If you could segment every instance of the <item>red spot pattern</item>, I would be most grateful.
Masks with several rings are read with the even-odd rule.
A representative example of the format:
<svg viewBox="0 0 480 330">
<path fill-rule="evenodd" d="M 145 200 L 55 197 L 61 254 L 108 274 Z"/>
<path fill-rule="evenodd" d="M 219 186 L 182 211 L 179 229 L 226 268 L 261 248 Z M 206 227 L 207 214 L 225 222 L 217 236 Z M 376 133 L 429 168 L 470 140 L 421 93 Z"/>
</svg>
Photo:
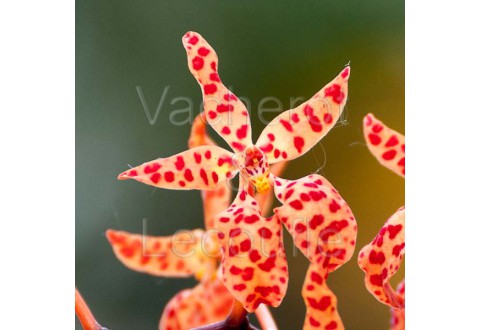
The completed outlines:
<svg viewBox="0 0 480 330">
<path fill-rule="evenodd" d="M 401 208 L 393 215 L 389 218 L 372 242 L 364 247 L 360 252 L 358 259 L 358 263 L 360 267 L 365 273 L 365 284 L 370 293 L 383 303 L 395 308 L 404 308 L 404 298 L 392 289 L 389 283 L 390 279 L 397 271 L 402 261 L 404 252 L 405 242 L 404 226 L 405 216 L 405 209 Z"/>
<path fill-rule="evenodd" d="M 348 88 L 348 80 L 342 76 L 346 71 L 345 70 L 329 83 L 319 92 L 306 102 L 293 109 L 285 111 L 272 120 L 272 123 L 263 130 L 256 144 L 263 149 L 270 164 L 283 160 L 289 160 L 297 158 L 312 148 L 334 125 L 340 116 L 344 106 Z"/>
<path fill-rule="evenodd" d="M 237 171 L 231 161 L 232 153 L 219 147 L 212 145 L 199 146 L 194 148 L 170 157 L 158 159 L 152 162 L 146 163 L 126 172 L 120 174 L 119 179 L 128 179 L 132 178 L 141 182 L 163 188 L 178 189 L 210 189 L 214 188 L 219 184 L 227 180 L 227 174 L 233 176 Z M 137 175 L 132 177 L 128 175 L 132 171 L 136 171 Z M 196 136 L 191 139 L 192 143 L 200 137 Z M 222 164 L 218 165 L 220 159 L 224 160 Z M 211 181 L 204 179 L 212 177 Z"/>
<path fill-rule="evenodd" d="M 297 135 L 294 139 L 294 143 L 295 147 L 296 148 L 298 153 L 301 154 L 302 152 L 302 148 L 304 147 L 305 143 L 304 139 L 302 137 L 298 136 Z"/>
<path fill-rule="evenodd" d="M 335 103 L 339 104 L 342 103 L 345 97 L 345 93 L 342 91 L 341 86 L 337 84 L 333 84 L 333 85 L 326 88 L 324 93 L 325 97 L 331 97 Z"/>
<path fill-rule="evenodd" d="M 405 137 L 399 133 L 386 126 L 371 114 L 368 114 L 364 119 L 364 134 L 368 147 L 371 152 L 381 164 L 401 176 L 405 176 Z"/>
<path fill-rule="evenodd" d="M 249 117 L 245 105 L 232 93 L 223 85 L 217 71 L 218 58 L 216 53 L 212 47 L 198 33 L 190 32 L 190 37 L 184 37 L 184 44 L 190 64 L 189 67 L 192 74 L 202 87 L 204 96 L 203 102 L 205 113 L 208 113 L 207 119 L 212 128 L 220 134 L 225 140 L 235 151 L 240 152 L 244 150 L 237 149 L 245 144 L 239 144 L 239 139 L 247 140 L 247 145 L 251 145 L 251 133 Z M 223 134 L 222 129 L 227 126 L 230 128 L 230 132 L 237 132 L 244 124 L 247 127 L 242 129 L 239 134 L 241 138 L 234 134 L 227 133 Z M 191 38 L 195 38 L 198 41 L 194 44 L 190 43 Z M 227 103 L 220 103 L 223 99 Z"/>
<path fill-rule="evenodd" d="M 203 59 L 199 57 L 195 57 L 192 61 L 192 65 L 194 69 L 194 70 L 198 70 L 202 69 L 204 65 L 204 61 Z"/>
<path fill-rule="evenodd" d="M 231 251 L 233 245 L 236 253 L 225 253 L 222 262 L 222 266 L 226 273 L 224 277 L 225 284 L 237 300 L 239 300 L 249 312 L 255 310 L 261 302 L 273 306 L 278 306 L 281 302 L 286 291 L 288 274 L 286 260 L 281 235 L 276 234 L 281 228 L 281 223 L 277 218 L 266 219 L 261 216 L 259 206 L 253 197 L 244 189 L 242 184 L 236 198 L 230 207 L 215 218 L 215 229 L 230 234 L 219 241 L 223 251 Z M 224 218 L 230 219 L 226 222 Z"/>
<path fill-rule="evenodd" d="M 329 272 L 333 271 L 348 261 L 353 254 L 355 245 L 357 226 L 351 210 L 331 184 L 324 178 L 315 174 L 293 181 L 276 178 L 275 193 L 283 205 L 273 210 L 275 214 L 285 225 L 293 237 L 295 244 L 311 262 L 305 281 L 302 293 L 307 307 L 304 329 L 321 329 L 330 323 L 340 327 L 342 323 L 336 307 L 336 297 L 327 286 L 326 279 Z"/>
</svg>

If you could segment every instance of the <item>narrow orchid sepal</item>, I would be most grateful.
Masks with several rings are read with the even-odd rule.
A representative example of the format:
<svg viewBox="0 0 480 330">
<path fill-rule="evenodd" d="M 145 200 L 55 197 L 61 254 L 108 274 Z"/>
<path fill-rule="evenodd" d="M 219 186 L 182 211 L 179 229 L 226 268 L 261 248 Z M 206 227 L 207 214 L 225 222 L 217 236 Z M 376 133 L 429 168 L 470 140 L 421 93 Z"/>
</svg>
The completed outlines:
<svg viewBox="0 0 480 330">
<path fill-rule="evenodd" d="M 293 238 L 294 243 L 311 262 L 315 262 L 319 256 L 325 256 L 324 261 L 330 270 L 334 270 L 349 260 L 353 256 L 357 232 L 357 225 L 353 214 L 348 205 L 333 186 L 323 177 L 317 174 L 313 174 L 297 180 L 286 180 L 278 177 L 274 177 L 274 190 L 278 199 L 283 205 L 274 209 L 276 216 L 282 221 Z"/>
<path fill-rule="evenodd" d="M 347 101 L 348 87 L 348 81 L 350 74 L 350 67 L 348 66 L 335 78 L 318 92 L 310 99 L 294 109 L 286 110 L 274 119 L 265 128 L 262 132 L 256 144 L 266 155 L 270 164 L 280 161 L 291 160 L 299 157 L 308 151 L 322 139 L 335 124 L 339 118 Z"/>
<path fill-rule="evenodd" d="M 159 330 L 180 330 L 191 329 L 223 320 L 228 316 L 231 306 L 233 302 L 233 298 L 223 284 L 222 280 L 218 276 L 212 281 L 208 281 L 200 283 L 192 289 L 182 290 L 173 297 L 166 306 L 160 319 Z"/>
<path fill-rule="evenodd" d="M 219 255 L 219 249 L 214 240 L 209 239 L 203 230 L 198 229 L 193 231 L 183 231 L 171 236 L 158 237 L 133 234 L 122 231 L 109 230 L 105 233 L 111 245 L 116 256 L 126 267 L 136 271 L 156 276 L 169 277 L 184 277 L 195 276 L 199 279 L 207 279 L 214 275 L 217 265 L 216 259 Z"/>
<path fill-rule="evenodd" d="M 363 125 L 364 136 L 370 151 L 381 164 L 395 173 L 403 177 L 405 176 L 405 136 L 390 128 L 385 125 L 371 114 L 364 116 Z"/>
<path fill-rule="evenodd" d="M 186 190 L 197 189 L 208 190 L 217 188 L 221 184 L 235 176 L 237 172 L 232 160 L 233 154 L 220 147 L 211 145 L 209 146 L 200 146 L 166 158 L 160 158 L 146 163 L 121 173 L 118 177 L 120 180 L 133 179 L 146 184 L 161 188 L 172 189 L 182 189 Z"/>
<path fill-rule="evenodd" d="M 404 308 L 404 297 L 400 294 L 394 291 L 389 282 L 391 277 L 396 273 L 402 261 L 405 250 L 405 208 L 403 207 L 389 218 L 371 243 L 362 248 L 359 254 L 358 261 L 359 266 L 365 273 L 365 284 L 369 292 L 379 301 L 393 308 Z"/>
<path fill-rule="evenodd" d="M 184 36 L 182 40 L 187 53 L 189 69 L 202 88 L 204 109 L 207 120 L 214 130 L 229 144 L 231 148 L 237 152 L 243 152 L 246 146 L 252 145 L 250 119 L 247 109 L 243 103 L 230 91 L 225 86 L 221 81 L 218 72 L 218 58 L 215 51 L 201 35 L 195 32 L 188 32 Z"/>
<path fill-rule="evenodd" d="M 288 280 L 288 268 L 282 238 L 282 233 L 280 221 L 274 217 L 270 218 L 264 218 L 255 199 L 249 194 L 247 184 L 242 183 L 236 198 L 231 206 L 215 218 L 215 229 L 219 231 L 218 234 L 223 253 L 222 268 L 225 285 L 236 299 L 241 302 L 246 310 L 251 313 L 262 303 L 275 307 L 279 306 L 286 292 Z"/>
</svg>

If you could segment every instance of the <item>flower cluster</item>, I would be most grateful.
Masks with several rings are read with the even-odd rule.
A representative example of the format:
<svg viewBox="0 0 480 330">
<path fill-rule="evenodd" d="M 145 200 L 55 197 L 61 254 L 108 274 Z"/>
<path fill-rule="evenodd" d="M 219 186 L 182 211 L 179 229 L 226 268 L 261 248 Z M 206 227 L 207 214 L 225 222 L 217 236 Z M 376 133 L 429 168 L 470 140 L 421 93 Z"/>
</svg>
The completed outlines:
<svg viewBox="0 0 480 330">
<path fill-rule="evenodd" d="M 189 69 L 200 85 L 203 93 L 204 110 L 195 120 L 189 142 L 189 149 L 176 155 L 151 161 L 120 173 L 119 180 L 133 179 L 146 184 L 165 189 L 196 189 L 202 191 L 206 232 L 201 230 L 172 237 L 147 237 L 111 230 L 107 234 L 117 256 L 125 265 L 135 270 L 159 276 L 195 276 L 201 283 L 193 289 L 180 292 L 168 304 L 160 323 L 160 329 L 186 329 L 225 319 L 232 302 L 239 302 L 246 311 L 252 313 L 265 304 L 276 308 L 283 301 L 288 284 L 288 267 L 284 249 L 282 223 L 293 238 L 294 244 L 311 261 L 302 291 L 307 311 L 303 329 L 344 329 L 336 304 L 336 297 L 326 284 L 328 275 L 348 261 L 354 253 L 357 230 L 356 221 L 348 205 L 333 186 L 322 176 L 315 173 L 293 181 L 278 176 L 286 161 L 297 158 L 309 151 L 337 122 L 347 101 L 350 67 L 344 68 L 339 75 L 303 104 L 280 114 L 262 131 L 257 141 L 253 143 L 249 114 L 244 104 L 222 83 L 218 74 L 218 59 L 214 50 L 198 33 L 189 32 L 182 39 L 187 53 Z M 232 151 L 217 146 L 204 130 L 206 122 L 226 141 Z M 239 173 L 239 186 L 234 202 L 230 201 L 231 190 L 227 183 Z M 282 205 L 273 209 L 273 215 L 267 216 L 274 195 Z M 181 247 L 178 251 L 172 242 L 180 242 Z"/>
</svg>

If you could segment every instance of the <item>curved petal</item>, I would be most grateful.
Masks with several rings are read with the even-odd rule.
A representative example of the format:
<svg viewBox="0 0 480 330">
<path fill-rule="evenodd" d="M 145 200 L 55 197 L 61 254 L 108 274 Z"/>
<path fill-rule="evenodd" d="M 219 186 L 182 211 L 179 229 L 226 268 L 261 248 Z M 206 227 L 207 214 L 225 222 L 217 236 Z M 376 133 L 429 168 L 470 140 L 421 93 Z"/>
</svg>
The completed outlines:
<svg viewBox="0 0 480 330">
<path fill-rule="evenodd" d="M 237 171 L 233 164 L 232 153 L 224 149 L 217 146 L 200 146 L 166 158 L 161 158 L 148 162 L 122 173 L 118 177 L 120 180 L 133 179 L 146 184 L 161 188 L 174 189 L 181 189 L 185 190 L 198 189 L 208 190 L 217 188 L 221 184 L 235 175 Z"/>
<path fill-rule="evenodd" d="M 229 186 L 229 182 L 226 181 L 213 190 L 202 190 L 201 193 L 203 204 L 205 227 L 207 230 L 213 228 L 213 220 L 214 216 L 226 209 L 227 209 L 231 201 L 232 191 Z M 193 123 L 189 140 L 189 148 L 193 148 L 205 145 L 217 145 L 209 137 L 206 130 L 205 112 L 201 112 L 195 119 Z"/>
<path fill-rule="evenodd" d="M 296 108 L 285 111 L 271 121 L 262 132 L 256 144 L 266 154 L 270 164 L 280 161 L 294 159 L 302 155 L 312 148 L 335 124 L 340 116 L 347 101 L 348 87 L 348 80 L 350 73 L 350 67 L 346 67 L 340 74 L 317 93 L 310 99 Z"/>
<path fill-rule="evenodd" d="M 306 277 L 303 285 L 302 294 L 307 309 L 303 330 L 321 329 L 330 330 L 334 329 L 339 330 L 344 329 L 342 321 L 338 313 L 337 306 L 337 299 L 335 295 L 328 287 L 326 281 L 328 274 L 328 272 L 321 263 L 311 263 L 308 269 Z"/>
<path fill-rule="evenodd" d="M 248 146 L 252 144 L 251 137 L 251 129 L 249 115 L 245 106 L 232 92 L 227 89 L 221 81 L 217 72 L 218 62 L 218 58 L 214 50 L 201 35 L 195 32 L 187 32 L 183 38 L 183 44 L 187 53 L 189 69 L 202 88 L 204 108 L 208 122 L 217 133 L 221 135 L 226 142 L 237 152 L 242 152 Z"/>
<path fill-rule="evenodd" d="M 404 298 L 393 290 L 389 282 L 390 278 L 396 273 L 401 263 L 405 251 L 405 233 L 404 229 L 405 223 L 405 209 L 402 207 L 393 215 L 389 218 L 371 243 L 362 248 L 359 254 L 358 261 L 359 266 L 365 273 L 365 284 L 368 290 L 376 299 L 385 304 L 395 308 L 404 308 Z"/>
<path fill-rule="evenodd" d="M 274 177 L 274 187 L 276 196 L 283 205 L 274 209 L 276 216 L 283 222 L 293 238 L 295 244 L 311 262 L 315 262 L 320 256 L 331 271 L 349 260 L 353 254 L 356 240 L 357 228 L 355 219 L 348 205 L 330 183 L 322 176 L 314 174 L 300 179 L 292 181 Z"/>
<path fill-rule="evenodd" d="M 391 324 L 390 330 L 404 330 L 405 328 L 405 308 L 395 309 L 397 308 L 391 308 L 391 317 L 390 326 Z M 405 280 L 402 280 L 397 287 L 396 291 L 401 297 L 405 298 Z"/>
<path fill-rule="evenodd" d="M 218 248 L 213 240 L 209 240 L 208 236 L 204 236 L 204 230 L 197 229 L 193 231 L 183 231 L 171 236 L 160 237 L 146 236 L 138 234 L 133 234 L 121 231 L 109 230 L 105 233 L 116 256 L 123 264 L 132 270 L 157 276 L 170 277 L 186 277 L 194 275 L 198 278 L 211 278 L 215 273 L 217 265 L 215 253 L 218 257 Z"/>
<path fill-rule="evenodd" d="M 282 240 L 282 229 L 279 220 L 275 218 L 262 218 L 258 203 L 249 194 L 247 185 L 243 183 L 236 198 L 231 206 L 215 218 L 215 227 L 218 233 L 223 252 L 222 267 L 225 285 L 236 299 L 241 302 L 248 312 L 252 312 L 262 303 L 275 307 L 279 306 L 286 292 L 288 277 L 287 261 Z"/>
<path fill-rule="evenodd" d="M 365 140 L 370 151 L 382 165 L 399 175 L 405 177 L 405 136 L 389 128 L 371 114 L 368 114 L 363 120 Z"/>
<path fill-rule="evenodd" d="M 194 288 L 181 291 L 172 298 L 165 308 L 162 315 L 159 326 L 159 330 L 181 330 L 190 329 L 224 320 L 229 314 L 231 306 L 233 302 L 233 298 L 218 277 L 213 281 L 207 281 L 199 284 Z"/>
</svg>

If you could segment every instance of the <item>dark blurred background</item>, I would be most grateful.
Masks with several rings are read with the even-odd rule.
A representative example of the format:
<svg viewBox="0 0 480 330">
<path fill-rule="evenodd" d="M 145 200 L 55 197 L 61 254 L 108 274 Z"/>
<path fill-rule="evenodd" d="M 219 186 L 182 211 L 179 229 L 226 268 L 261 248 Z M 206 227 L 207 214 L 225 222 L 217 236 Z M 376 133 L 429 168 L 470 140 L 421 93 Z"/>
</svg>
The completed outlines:
<svg viewBox="0 0 480 330">
<path fill-rule="evenodd" d="M 404 2 L 379 0 L 363 1 L 262 1 L 120 1 L 89 0 L 76 3 L 76 284 L 101 323 L 111 329 L 156 329 L 161 312 L 166 303 L 179 289 L 195 286 L 195 280 L 157 278 L 128 270 L 116 259 L 105 237 L 105 229 L 112 228 L 141 233 L 143 219 L 147 219 L 149 235 L 169 235 L 180 228 L 197 228 L 203 225 L 199 192 L 160 190 L 134 181 L 118 182 L 116 176 L 128 167 L 185 150 L 190 125 L 173 125 L 168 117 L 175 110 L 185 108 L 189 105 L 174 98 L 191 97 L 196 114 L 200 110 L 201 98 L 200 88 L 189 72 L 181 38 L 189 29 L 201 33 L 217 51 L 221 78 L 238 95 L 250 99 L 255 140 L 263 127 L 256 114 L 259 102 L 266 96 L 277 97 L 287 110 L 291 98 L 300 97 L 309 98 L 340 72 L 346 63 L 351 62 L 352 70 L 344 123 L 335 128 L 311 151 L 298 160 L 292 161 L 283 176 L 296 179 L 318 170 L 338 189 L 355 214 L 359 228 L 356 252 L 352 260 L 329 277 L 329 284 L 338 297 L 340 313 L 347 329 L 388 329 L 390 310 L 373 298 L 364 287 L 362 273 L 355 260 L 361 247 L 371 241 L 386 219 L 404 204 L 404 180 L 381 166 L 368 151 L 362 137 L 362 117 L 370 111 L 397 131 L 404 132 Z M 272 311 L 281 329 L 301 329 L 305 311 L 300 292 L 308 262 L 298 251 L 293 255 L 291 236 L 285 235 L 290 274 L 289 289 L 282 305 Z M 137 92 L 138 85 L 141 89 L 153 117 L 163 93 L 164 101 L 155 123 L 150 125 Z M 393 281 L 395 285 L 403 276 L 403 267 Z"/>
</svg>

